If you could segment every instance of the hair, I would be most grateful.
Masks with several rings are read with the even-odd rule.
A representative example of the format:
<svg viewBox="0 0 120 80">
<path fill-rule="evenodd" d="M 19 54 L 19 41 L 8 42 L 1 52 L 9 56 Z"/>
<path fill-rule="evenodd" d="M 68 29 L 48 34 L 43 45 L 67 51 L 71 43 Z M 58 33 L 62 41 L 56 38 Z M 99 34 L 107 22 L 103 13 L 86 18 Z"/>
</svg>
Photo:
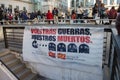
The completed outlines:
<svg viewBox="0 0 120 80">
<path fill-rule="evenodd" d="M 50 12 L 50 10 L 47 11 Z"/>
<path fill-rule="evenodd" d="M 114 5 L 113 7 L 112 5 L 112 9 L 115 9 Z"/>
<path fill-rule="evenodd" d="M 95 5 L 95 7 L 99 5 L 96 3 L 95 3 L 94 7 Z"/>
<path fill-rule="evenodd" d="M 78 8 L 81 8 L 81 6 L 78 6 Z"/>
<path fill-rule="evenodd" d="M 104 7 L 104 3 L 101 3 L 101 7 Z"/>
</svg>

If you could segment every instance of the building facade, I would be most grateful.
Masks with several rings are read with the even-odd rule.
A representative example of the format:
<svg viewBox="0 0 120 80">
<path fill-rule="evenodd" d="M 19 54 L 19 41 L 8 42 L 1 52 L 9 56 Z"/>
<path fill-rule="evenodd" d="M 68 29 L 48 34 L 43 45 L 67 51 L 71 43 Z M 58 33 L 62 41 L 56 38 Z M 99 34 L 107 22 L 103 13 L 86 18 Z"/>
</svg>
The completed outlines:
<svg viewBox="0 0 120 80">
<path fill-rule="evenodd" d="M 71 9 L 75 9 L 79 6 L 84 7 L 88 7 L 92 6 L 96 3 L 100 3 L 99 2 L 103 3 L 108 7 L 110 7 L 114 5 L 114 6 L 118 6 L 118 5 L 120 2 L 120 0 L 71 0 L 70 2 L 71 6 L 70 4 L 71 8 Z"/>
<path fill-rule="evenodd" d="M 30 12 L 34 11 L 34 2 L 30 0 L 0 0 L 0 6 L 5 9 L 9 9 L 7 8 L 11 9 L 12 12 L 14 12 L 14 9 L 17 8 L 19 10 L 28 10 L 26 11 Z"/>
<path fill-rule="evenodd" d="M 60 11 L 65 12 L 69 11 L 68 10 L 68 1 L 64 0 L 59 0 L 59 5 Z"/>
<path fill-rule="evenodd" d="M 48 12 L 46 11 L 51 10 L 55 7 L 59 9 L 59 11 L 63 11 L 63 12 L 68 10 L 68 2 L 65 0 L 35 0 L 36 6 L 35 4 L 35 9 L 38 10 L 42 11 L 43 12 Z"/>
</svg>

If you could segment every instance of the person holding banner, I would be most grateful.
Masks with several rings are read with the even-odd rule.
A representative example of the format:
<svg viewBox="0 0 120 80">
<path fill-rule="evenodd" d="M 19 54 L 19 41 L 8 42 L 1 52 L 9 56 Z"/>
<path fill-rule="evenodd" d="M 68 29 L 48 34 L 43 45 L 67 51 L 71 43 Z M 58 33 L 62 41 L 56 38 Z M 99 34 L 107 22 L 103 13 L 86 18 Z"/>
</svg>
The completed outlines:
<svg viewBox="0 0 120 80">
<path fill-rule="evenodd" d="M 49 25 L 51 22 L 51 20 L 54 25 L 53 15 L 50 11 L 49 9 L 47 14 L 46 15 L 47 20 Z"/>
</svg>

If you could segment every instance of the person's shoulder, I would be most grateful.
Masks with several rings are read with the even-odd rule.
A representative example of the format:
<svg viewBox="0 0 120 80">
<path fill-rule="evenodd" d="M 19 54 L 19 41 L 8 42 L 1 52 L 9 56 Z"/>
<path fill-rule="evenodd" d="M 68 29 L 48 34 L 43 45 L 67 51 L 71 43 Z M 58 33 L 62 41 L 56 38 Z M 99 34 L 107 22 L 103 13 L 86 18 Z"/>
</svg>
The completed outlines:
<svg viewBox="0 0 120 80">
<path fill-rule="evenodd" d="M 118 13 L 116 18 L 116 22 L 119 21 L 120 23 L 120 13 Z"/>
<path fill-rule="evenodd" d="M 118 13 L 117 17 L 120 19 L 120 13 Z"/>
</svg>

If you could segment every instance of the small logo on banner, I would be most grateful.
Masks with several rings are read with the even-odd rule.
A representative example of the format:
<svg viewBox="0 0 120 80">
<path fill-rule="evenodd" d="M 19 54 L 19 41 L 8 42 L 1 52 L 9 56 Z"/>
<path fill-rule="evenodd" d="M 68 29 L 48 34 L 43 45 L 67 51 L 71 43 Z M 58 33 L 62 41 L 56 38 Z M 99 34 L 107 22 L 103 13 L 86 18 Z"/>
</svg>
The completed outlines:
<svg viewBox="0 0 120 80">
<path fill-rule="evenodd" d="M 36 40 L 35 39 L 32 43 L 32 45 L 34 48 L 38 48 L 38 44 Z"/>
<path fill-rule="evenodd" d="M 56 58 L 55 53 L 51 52 L 47 53 L 50 55 L 48 56 L 55 58 L 55 56 Z"/>
<path fill-rule="evenodd" d="M 66 55 L 61 53 L 59 53 L 58 52 L 57 57 L 61 59 L 66 59 Z"/>
</svg>

